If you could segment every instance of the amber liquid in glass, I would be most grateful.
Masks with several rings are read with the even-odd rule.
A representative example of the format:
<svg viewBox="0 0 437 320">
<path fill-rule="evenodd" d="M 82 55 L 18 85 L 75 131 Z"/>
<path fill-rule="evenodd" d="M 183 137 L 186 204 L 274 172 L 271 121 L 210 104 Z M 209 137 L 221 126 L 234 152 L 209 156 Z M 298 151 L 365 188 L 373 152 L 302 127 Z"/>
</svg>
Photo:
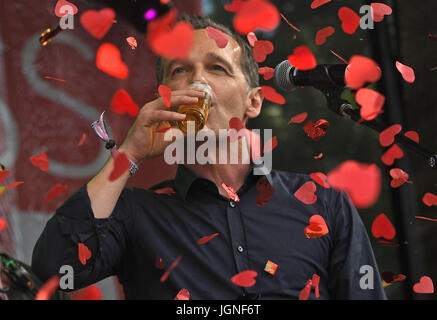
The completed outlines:
<svg viewBox="0 0 437 320">
<path fill-rule="evenodd" d="M 182 130 L 184 134 L 187 134 L 187 121 L 195 121 L 195 134 L 204 127 L 207 121 L 208 117 L 211 100 L 211 97 L 209 93 L 205 91 L 205 98 L 200 98 L 196 104 L 188 105 L 183 105 L 179 106 L 178 111 L 180 113 L 186 114 L 186 119 L 178 122 L 178 127 Z"/>
</svg>

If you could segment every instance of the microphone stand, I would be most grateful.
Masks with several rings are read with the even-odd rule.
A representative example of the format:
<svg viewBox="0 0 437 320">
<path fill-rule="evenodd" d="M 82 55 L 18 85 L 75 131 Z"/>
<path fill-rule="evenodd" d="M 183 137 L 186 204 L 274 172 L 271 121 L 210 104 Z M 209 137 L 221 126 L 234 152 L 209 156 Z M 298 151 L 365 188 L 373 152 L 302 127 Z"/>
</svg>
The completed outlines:
<svg viewBox="0 0 437 320">
<path fill-rule="evenodd" d="M 350 102 L 341 98 L 341 93 L 344 88 L 332 87 L 328 88 L 324 87 L 317 87 L 325 96 L 328 102 L 329 109 L 341 116 L 349 116 L 354 121 L 364 125 L 378 132 L 381 132 L 389 127 L 376 120 L 366 121 L 361 118 L 359 110 L 353 108 Z M 434 152 L 405 136 L 402 131 L 395 136 L 395 143 L 399 143 L 407 148 L 416 152 L 425 157 L 427 162 L 427 165 L 433 169 L 437 169 L 437 152 Z"/>
</svg>

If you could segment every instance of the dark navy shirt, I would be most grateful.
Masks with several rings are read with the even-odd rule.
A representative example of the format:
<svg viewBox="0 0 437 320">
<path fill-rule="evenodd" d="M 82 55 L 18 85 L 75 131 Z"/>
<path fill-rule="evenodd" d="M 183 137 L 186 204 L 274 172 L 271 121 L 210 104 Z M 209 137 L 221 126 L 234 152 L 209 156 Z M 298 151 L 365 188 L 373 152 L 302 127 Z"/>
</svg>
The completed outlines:
<svg viewBox="0 0 437 320">
<path fill-rule="evenodd" d="M 90 200 L 85 185 L 62 205 L 48 222 L 34 249 L 32 263 L 33 271 L 44 281 L 58 272 L 61 265 L 71 265 L 75 273 L 75 291 L 115 274 L 123 286 L 126 299 L 173 299 L 181 289 L 188 289 L 191 299 L 236 299 L 243 298 L 278 299 L 298 299 L 301 291 L 315 273 L 320 277 L 319 298 L 315 297 L 315 287 L 311 289 L 309 299 L 386 299 L 378 269 L 366 230 L 357 211 L 346 194 L 316 184 L 317 201 L 310 205 L 305 204 L 293 195 L 305 182 L 312 181 L 308 175 L 274 170 L 265 176 L 253 175 L 253 166 L 246 176 L 244 185 L 238 191 L 239 203 L 221 196 L 212 181 L 197 176 L 183 165 L 179 165 L 175 179 L 161 183 L 150 190 L 130 187 L 124 189 L 110 218 L 95 219 L 90 204 Z M 304 233 L 311 216 L 322 215 L 330 231 L 322 237 L 310 239 Z M 260 207 L 256 201 L 258 191 L 256 186 L 259 179 L 266 179 L 274 187 L 274 195 L 266 205 Z M 250 269 L 257 273 L 255 285 L 248 287 L 240 287 L 231 281 L 233 275 Z M 84 266 L 79 260 L 78 243 L 84 243 L 92 253 Z M 273 275 L 264 270 L 268 260 L 279 266 Z M 198 239 L 218 233 L 216 237 L 203 244 L 198 243 Z M 175 260 L 179 262 L 161 283 L 162 277 Z M 176 192 L 168 194 L 155 191 L 170 187 Z"/>
</svg>

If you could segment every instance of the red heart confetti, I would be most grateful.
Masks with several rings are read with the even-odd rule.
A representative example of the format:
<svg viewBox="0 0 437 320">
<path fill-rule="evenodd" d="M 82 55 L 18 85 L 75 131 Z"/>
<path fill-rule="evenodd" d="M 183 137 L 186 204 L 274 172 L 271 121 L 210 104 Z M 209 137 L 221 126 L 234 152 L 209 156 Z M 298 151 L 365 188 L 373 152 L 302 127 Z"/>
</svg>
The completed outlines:
<svg viewBox="0 0 437 320">
<path fill-rule="evenodd" d="M 59 285 L 59 279 L 60 279 L 58 275 L 54 275 L 46 282 L 41 286 L 37 293 L 35 297 L 35 300 L 50 300 L 53 294 L 57 289 Z"/>
<path fill-rule="evenodd" d="M 137 41 L 134 37 L 131 36 L 126 38 L 127 43 L 128 43 L 132 50 L 135 50 L 137 47 L 138 46 Z"/>
<path fill-rule="evenodd" d="M 320 185 L 325 188 L 330 188 L 330 186 L 328 182 L 328 178 L 324 173 L 320 172 L 310 173 L 310 178 L 311 178 Z"/>
<path fill-rule="evenodd" d="M 403 281 L 406 279 L 406 276 L 402 274 L 394 274 L 393 272 L 389 271 L 384 271 L 383 273 L 382 271 L 381 277 L 383 281 L 383 286 L 385 287 L 393 283 L 395 283 Z"/>
<path fill-rule="evenodd" d="M 259 40 L 261 41 L 255 41 L 253 49 L 253 54 L 254 58 L 258 63 L 263 62 L 265 61 L 266 57 L 274 51 L 274 46 L 272 42 L 264 40 Z"/>
<path fill-rule="evenodd" d="M 321 159 L 323 157 L 323 153 L 319 153 L 318 155 L 313 157 L 313 159 Z"/>
<path fill-rule="evenodd" d="M 258 179 L 256 186 L 257 192 L 256 202 L 257 206 L 261 207 L 264 206 L 270 201 L 274 194 L 274 188 L 273 188 L 265 177 Z"/>
<path fill-rule="evenodd" d="M 55 7 L 55 15 L 60 18 L 68 14 L 67 13 L 64 9 L 61 14 L 61 8 L 64 6 L 69 6 L 72 10 L 73 8 L 73 15 L 77 14 L 78 10 L 77 6 L 76 6 L 72 3 L 65 0 L 58 0 Z"/>
<path fill-rule="evenodd" d="M 394 227 L 390 221 L 384 213 L 382 213 L 376 217 L 372 224 L 371 229 L 373 236 L 378 239 L 381 238 L 388 240 L 390 240 L 394 238 L 396 234 L 396 231 Z"/>
<path fill-rule="evenodd" d="M 345 33 L 350 35 L 354 34 L 360 24 L 361 19 L 359 15 L 354 11 L 351 9 L 347 7 L 341 7 L 338 12 L 338 16 L 342 23 L 341 27 Z"/>
<path fill-rule="evenodd" d="M 273 151 L 277 146 L 278 145 L 277 136 L 274 136 L 266 142 L 263 149 L 263 153 L 267 153 Z"/>
<path fill-rule="evenodd" d="M 107 33 L 110 29 L 114 22 L 116 15 L 114 10 L 110 8 L 105 8 L 99 11 L 93 10 L 89 10 L 83 13 L 80 18 L 80 21 L 85 30 L 89 33 L 94 37 L 98 39 L 102 39 Z"/>
<path fill-rule="evenodd" d="M 109 43 L 103 43 L 99 48 L 97 52 L 96 60 L 96 64 L 97 68 L 106 73 L 114 77 L 121 79 L 126 79 L 129 74 L 129 70 L 126 64 L 122 61 L 120 52 L 118 48 L 113 45 Z"/>
<path fill-rule="evenodd" d="M 396 135 L 402 130 L 402 126 L 398 124 L 395 124 L 382 131 L 379 135 L 379 139 L 380 143 L 383 147 L 387 147 L 394 143 L 395 135 Z"/>
<path fill-rule="evenodd" d="M 256 34 L 253 32 L 249 32 L 247 35 L 247 39 L 249 43 L 253 48 L 255 43 L 257 41 L 258 41 Z"/>
<path fill-rule="evenodd" d="M 161 277 L 160 280 L 161 283 L 166 281 L 168 277 L 169 276 L 171 271 L 178 265 L 182 258 L 182 255 L 181 255 L 177 257 L 170 266 Z"/>
<path fill-rule="evenodd" d="M 390 184 L 391 187 L 395 188 L 399 187 L 405 183 L 405 182 L 410 183 L 411 183 L 408 179 L 409 175 L 401 169 L 397 168 L 394 168 L 390 170 L 390 174 L 393 179 Z"/>
<path fill-rule="evenodd" d="M 292 123 L 301 123 L 307 119 L 308 113 L 307 112 L 303 112 L 303 113 L 298 114 L 292 117 L 287 124 L 288 125 Z"/>
<path fill-rule="evenodd" d="M 380 69 L 377 63 L 373 60 L 369 58 L 362 56 L 356 55 L 351 58 L 349 65 L 346 70 L 345 77 L 345 82 L 351 89 L 356 90 L 362 87 L 367 83 L 375 82 L 379 80 L 382 74 Z"/>
<path fill-rule="evenodd" d="M 2 231 L 6 229 L 8 224 L 7 223 L 3 218 L 0 218 L 0 231 Z"/>
<path fill-rule="evenodd" d="M 222 49 L 223 47 L 224 49 L 227 45 L 229 40 L 227 35 L 223 32 L 222 31 L 217 29 L 210 26 L 209 25 L 206 29 L 207 36 L 215 41 L 217 46 Z"/>
<path fill-rule="evenodd" d="M 60 183 L 58 183 L 52 187 L 47 193 L 44 199 L 45 204 L 46 203 L 57 197 L 61 195 L 67 191 L 68 187 L 67 185 L 63 185 Z"/>
<path fill-rule="evenodd" d="M 84 133 L 83 133 L 80 140 L 77 144 L 77 147 L 79 147 L 83 145 L 87 137 L 88 136 Z"/>
<path fill-rule="evenodd" d="M 151 49 L 155 54 L 165 58 L 182 60 L 187 57 L 191 49 L 194 35 L 193 34 L 194 28 L 190 23 L 182 21 L 178 22 L 172 27 L 169 26 L 170 20 L 174 18 L 171 12 L 170 12 L 169 16 L 164 16 L 163 18 L 154 20 L 149 23 L 147 40 Z"/>
<path fill-rule="evenodd" d="M 327 131 L 329 128 L 329 123 L 326 119 L 321 119 L 315 122 L 311 120 L 308 121 L 304 124 L 303 129 L 308 136 L 309 137 L 315 141 L 319 141 L 322 137 L 326 135 Z"/>
<path fill-rule="evenodd" d="M 10 172 L 10 170 L 3 170 L 5 171 L 0 171 L 0 183 L 4 181 L 9 174 Z"/>
<path fill-rule="evenodd" d="M 317 65 L 317 64 L 316 60 L 313 54 L 309 48 L 305 46 L 300 46 L 294 49 L 293 55 L 289 55 L 288 57 L 288 61 L 289 61 L 291 65 L 300 70 L 307 70 L 314 69 Z"/>
<path fill-rule="evenodd" d="M 82 243 L 78 243 L 78 255 L 80 262 L 84 265 L 85 265 L 87 261 L 85 260 L 89 260 L 91 258 L 92 254 L 88 247 L 84 244 Z"/>
<path fill-rule="evenodd" d="M 257 133 L 247 129 L 241 119 L 235 117 L 230 119 L 229 124 L 230 129 L 228 135 L 228 140 L 231 142 L 235 141 L 241 137 L 241 133 L 245 137 L 249 145 L 251 156 L 253 162 L 257 162 L 261 155 L 261 138 Z M 241 130 L 244 131 L 239 134 L 237 133 Z"/>
<path fill-rule="evenodd" d="M 274 103 L 279 104 L 285 104 L 285 99 L 281 94 L 277 93 L 275 89 L 269 86 L 261 86 L 263 96 L 268 100 Z"/>
<path fill-rule="evenodd" d="M 431 278 L 427 276 L 422 276 L 419 281 L 419 283 L 414 284 L 413 289 L 414 292 L 416 293 L 420 293 L 427 294 L 434 293 L 434 289 L 433 282 Z"/>
<path fill-rule="evenodd" d="M 186 289 L 181 289 L 175 297 L 174 300 L 190 300 L 190 294 L 188 290 Z"/>
<path fill-rule="evenodd" d="M 299 200 L 304 203 L 308 205 L 314 204 L 317 200 L 317 196 L 315 195 L 316 187 L 315 183 L 311 181 L 306 181 L 294 194 L 294 196 Z"/>
<path fill-rule="evenodd" d="M 53 80 L 60 82 L 66 82 L 66 80 L 54 77 L 48 76 L 47 75 L 43 77 L 46 79 Z"/>
<path fill-rule="evenodd" d="M 244 3 L 235 15 L 234 18 L 233 23 L 235 30 L 241 34 L 247 35 L 250 32 L 260 29 L 264 31 L 270 31 L 275 29 L 278 25 L 280 20 L 279 13 L 277 9 L 274 4 L 269 1 L 263 0 L 249 0 Z"/>
<path fill-rule="evenodd" d="M 273 275 L 275 274 L 278 267 L 278 265 L 273 262 L 269 260 L 268 260 L 265 266 L 264 271 L 265 271 L 270 274 Z"/>
<path fill-rule="evenodd" d="M 401 74 L 404 80 L 409 83 L 414 83 L 415 81 L 415 74 L 414 69 L 408 66 L 403 64 L 398 61 L 396 61 L 396 67 L 397 69 Z"/>
<path fill-rule="evenodd" d="M 165 267 L 163 260 L 158 254 L 156 254 L 155 263 L 155 268 L 158 269 L 164 269 Z"/>
<path fill-rule="evenodd" d="M 263 75 L 264 80 L 268 80 L 272 78 L 273 78 L 275 69 L 268 67 L 262 67 L 258 69 L 258 73 L 262 75 Z"/>
<path fill-rule="evenodd" d="M 239 12 L 246 3 L 246 1 L 244 0 L 233 0 L 232 3 L 224 5 L 224 9 L 229 12 L 233 12 L 234 13 Z"/>
<path fill-rule="evenodd" d="M 319 46 L 324 44 L 326 41 L 328 37 L 332 36 L 335 32 L 335 28 L 329 26 L 322 29 L 321 29 L 316 33 L 315 42 Z"/>
<path fill-rule="evenodd" d="M 374 164 L 365 164 L 359 163 L 353 160 L 347 160 L 327 174 L 328 182 L 330 186 L 339 190 L 347 193 L 354 205 L 358 208 L 367 208 L 373 205 L 378 199 L 381 189 L 381 173 L 379 167 Z"/>
<path fill-rule="evenodd" d="M 71 300 L 103 300 L 103 296 L 101 291 L 99 287 L 96 285 L 91 285 L 87 287 L 79 290 L 78 295 L 74 295 Z"/>
<path fill-rule="evenodd" d="M 311 4 L 311 9 L 315 9 L 327 3 L 331 2 L 331 0 L 314 0 Z"/>
<path fill-rule="evenodd" d="M 162 188 L 154 190 L 155 193 L 160 194 L 168 194 L 166 195 L 176 194 L 175 190 L 173 188 L 169 187 L 164 187 L 166 188 Z"/>
<path fill-rule="evenodd" d="M 343 62 L 346 64 L 349 64 L 349 62 L 348 62 L 342 57 L 338 54 L 332 50 L 329 51 Z"/>
<path fill-rule="evenodd" d="M 379 22 L 383 21 L 384 17 L 384 16 L 393 14 L 392 13 L 392 8 L 389 6 L 383 3 L 371 3 L 371 6 L 372 18 L 375 22 Z"/>
<path fill-rule="evenodd" d="M 109 181 L 113 181 L 117 179 L 126 172 L 129 168 L 131 164 L 125 153 L 121 152 L 115 157 L 115 158 L 113 162 L 114 163 L 114 167 L 110 174 L 109 179 Z"/>
<path fill-rule="evenodd" d="M 385 165 L 390 166 L 394 164 L 395 159 L 399 159 L 403 157 L 404 156 L 404 152 L 402 150 L 397 144 L 393 144 L 381 157 L 381 160 Z"/>
<path fill-rule="evenodd" d="M 362 119 L 370 121 L 376 118 L 382 111 L 383 106 L 385 102 L 385 96 L 371 89 L 366 88 L 362 88 L 357 91 L 356 96 L 356 102 L 361 105 L 360 114 Z"/>
<path fill-rule="evenodd" d="M 305 286 L 301 291 L 299 295 L 299 300 L 308 300 L 311 290 L 311 285 L 312 281 L 311 280 L 307 280 L 307 282 Z"/>
<path fill-rule="evenodd" d="M 239 202 L 240 200 L 237 194 L 232 187 L 229 186 L 224 183 L 223 182 L 221 186 L 223 187 L 223 188 L 227 193 L 229 198 L 235 201 L 235 202 Z"/>
<path fill-rule="evenodd" d="M 40 154 L 33 156 L 30 157 L 30 161 L 35 167 L 39 167 L 41 171 L 47 171 L 49 168 L 49 163 L 46 152 L 41 152 Z"/>
<path fill-rule="evenodd" d="M 320 276 L 316 275 L 318 274 L 313 274 L 312 282 L 312 286 L 316 287 L 315 288 L 315 294 L 316 298 L 319 298 L 320 295 L 319 290 Z"/>
<path fill-rule="evenodd" d="M 138 106 L 133 100 L 129 93 L 124 89 L 119 89 L 114 95 L 111 101 L 111 102 L 110 106 L 112 111 L 116 113 L 121 115 L 127 113 L 131 116 L 133 117 L 137 116 L 139 112 L 139 108 Z"/>
<path fill-rule="evenodd" d="M 430 207 L 433 206 L 437 206 L 437 195 L 435 195 L 431 193 L 427 192 L 423 197 L 422 200 L 424 204 Z"/>
<path fill-rule="evenodd" d="M 14 182 L 5 186 L 7 189 L 11 189 L 16 187 L 24 183 L 23 181 L 16 181 L 18 182 Z"/>
<path fill-rule="evenodd" d="M 312 215 L 309 221 L 311 223 L 305 228 L 304 232 L 305 236 L 309 239 L 314 239 L 319 238 L 327 234 L 329 231 L 325 221 L 322 216 L 318 215 Z"/>
<path fill-rule="evenodd" d="M 301 30 L 295 26 L 290 22 L 287 20 L 283 14 L 280 14 L 280 15 L 288 25 L 298 32 L 301 32 Z M 294 36 L 293 40 L 297 37 L 295 36 Z"/>
<path fill-rule="evenodd" d="M 231 281 L 238 286 L 243 287 L 249 287 L 253 286 L 256 282 L 255 278 L 258 275 L 256 271 L 250 270 L 246 270 L 244 271 L 239 273 L 235 275 L 231 278 Z"/>
<path fill-rule="evenodd" d="M 169 108 L 171 105 L 171 93 L 172 93 L 171 89 L 164 85 L 160 85 L 158 88 L 158 91 L 159 95 L 163 98 L 165 106 Z"/>
<path fill-rule="evenodd" d="M 214 233 L 214 234 L 200 238 L 197 243 L 201 245 L 206 243 L 210 241 L 212 239 L 219 235 L 219 233 Z"/>
<path fill-rule="evenodd" d="M 419 134 L 415 131 L 406 131 L 404 135 L 408 138 L 418 143 L 419 143 Z"/>
</svg>

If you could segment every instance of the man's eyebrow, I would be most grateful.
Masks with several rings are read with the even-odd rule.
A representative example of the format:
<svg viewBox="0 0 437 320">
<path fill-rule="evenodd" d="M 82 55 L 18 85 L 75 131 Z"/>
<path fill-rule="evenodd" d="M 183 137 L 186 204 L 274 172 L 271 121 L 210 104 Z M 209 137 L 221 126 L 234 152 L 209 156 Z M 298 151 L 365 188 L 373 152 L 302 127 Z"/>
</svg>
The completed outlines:
<svg viewBox="0 0 437 320">
<path fill-rule="evenodd" d="M 211 59 L 216 60 L 225 65 L 232 74 L 234 72 L 234 68 L 232 66 L 227 60 L 220 56 L 214 53 L 211 52 L 206 54 L 207 58 Z"/>
</svg>

